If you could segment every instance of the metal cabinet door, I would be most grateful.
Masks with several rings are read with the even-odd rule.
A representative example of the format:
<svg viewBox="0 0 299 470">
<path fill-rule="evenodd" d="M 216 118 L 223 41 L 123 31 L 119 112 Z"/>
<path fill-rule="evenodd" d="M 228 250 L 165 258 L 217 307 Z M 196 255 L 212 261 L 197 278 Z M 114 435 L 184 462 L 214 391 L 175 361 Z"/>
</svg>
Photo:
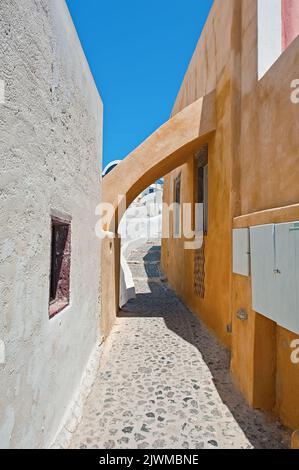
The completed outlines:
<svg viewBox="0 0 299 470">
<path fill-rule="evenodd" d="M 298 276 L 299 272 L 298 258 L 299 244 L 299 233 L 296 229 L 296 224 L 292 223 L 286 223 L 275 225 L 275 263 L 276 267 L 275 278 L 275 314 L 279 325 L 295 333 L 299 333 L 299 323 L 298 300 L 299 280 Z"/>
<path fill-rule="evenodd" d="M 275 307 L 275 276 L 274 272 L 275 268 L 274 243 L 275 226 L 270 224 L 261 226 L 251 227 L 250 232 L 251 262 L 252 286 L 252 302 L 253 310 L 276 322 L 277 309 Z"/>
</svg>

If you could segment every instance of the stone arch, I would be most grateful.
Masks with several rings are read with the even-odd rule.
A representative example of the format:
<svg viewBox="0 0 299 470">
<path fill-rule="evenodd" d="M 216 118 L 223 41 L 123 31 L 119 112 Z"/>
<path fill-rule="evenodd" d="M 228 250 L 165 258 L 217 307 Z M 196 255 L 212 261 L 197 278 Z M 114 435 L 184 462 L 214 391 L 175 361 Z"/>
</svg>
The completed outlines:
<svg viewBox="0 0 299 470">
<path fill-rule="evenodd" d="M 103 202 L 112 204 L 119 219 L 136 197 L 152 183 L 183 164 L 188 158 L 191 152 L 196 150 L 201 143 L 207 140 L 210 134 L 214 132 L 216 127 L 215 121 L 215 93 L 212 92 L 193 103 L 171 118 L 114 168 L 103 180 L 102 187 L 102 196 Z M 119 195 L 125 196 L 126 202 L 124 206 L 119 207 Z"/>
<path fill-rule="evenodd" d="M 102 182 L 102 202 L 112 204 L 114 219 L 104 229 L 109 232 L 114 231 L 114 238 L 105 238 L 102 242 L 102 300 L 101 327 L 103 338 L 107 337 L 116 319 L 119 308 L 120 251 L 120 240 L 117 234 L 117 222 L 135 198 L 153 182 L 185 163 L 192 152 L 197 150 L 200 145 L 206 142 L 216 129 L 215 91 L 196 101 L 171 118 L 130 154 L 109 173 L 105 177 Z M 119 195 L 125 196 L 125 203 L 119 204 Z"/>
</svg>

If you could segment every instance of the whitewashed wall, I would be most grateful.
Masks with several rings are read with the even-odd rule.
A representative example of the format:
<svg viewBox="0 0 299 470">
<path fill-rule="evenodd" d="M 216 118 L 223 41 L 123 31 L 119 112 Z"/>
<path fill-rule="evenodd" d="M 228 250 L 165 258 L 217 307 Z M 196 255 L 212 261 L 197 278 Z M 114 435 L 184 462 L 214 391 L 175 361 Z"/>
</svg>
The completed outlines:
<svg viewBox="0 0 299 470">
<path fill-rule="evenodd" d="M 0 78 L 5 84 L 5 103 L 0 105 L 0 339 L 3 351 L 0 368 L 0 448 L 42 448 L 51 445 L 65 418 L 65 413 L 75 396 L 91 354 L 99 337 L 100 295 L 100 245 L 94 234 L 95 217 L 94 210 L 100 199 L 100 178 L 102 143 L 102 104 L 64 0 L 0 0 Z M 50 252 L 50 213 L 52 209 L 72 215 L 71 305 L 53 319 L 48 318 Z"/>
<path fill-rule="evenodd" d="M 131 299 L 135 297 L 135 287 L 133 277 L 129 266 L 127 262 L 132 252 L 140 247 L 149 240 L 161 240 L 162 232 L 162 206 L 163 192 L 161 188 L 152 193 L 138 197 L 127 210 L 120 223 L 119 230 L 122 242 L 121 251 L 120 293 L 120 307 L 122 307 Z"/>
</svg>

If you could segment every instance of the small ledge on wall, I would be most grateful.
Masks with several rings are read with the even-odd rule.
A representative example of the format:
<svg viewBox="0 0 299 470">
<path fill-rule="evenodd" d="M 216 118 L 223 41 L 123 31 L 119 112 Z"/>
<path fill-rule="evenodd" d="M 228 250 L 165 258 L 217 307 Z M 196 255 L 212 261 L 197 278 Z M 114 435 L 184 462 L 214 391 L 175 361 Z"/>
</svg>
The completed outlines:
<svg viewBox="0 0 299 470">
<path fill-rule="evenodd" d="M 69 306 L 69 302 L 67 301 L 58 301 L 49 305 L 49 318 L 51 319 L 57 315 L 58 313 L 62 312 L 65 308 Z"/>
</svg>

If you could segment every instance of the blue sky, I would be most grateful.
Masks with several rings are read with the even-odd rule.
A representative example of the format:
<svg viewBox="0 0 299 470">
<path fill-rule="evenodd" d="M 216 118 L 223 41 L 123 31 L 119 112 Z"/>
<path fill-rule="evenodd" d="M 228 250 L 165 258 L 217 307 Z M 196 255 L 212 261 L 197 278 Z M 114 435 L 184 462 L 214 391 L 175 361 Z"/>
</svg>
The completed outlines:
<svg viewBox="0 0 299 470">
<path fill-rule="evenodd" d="M 168 119 L 192 54 L 212 4 L 211 0 L 66 0 L 104 104 L 104 144 L 103 167 L 110 161 L 123 158 Z"/>
</svg>

